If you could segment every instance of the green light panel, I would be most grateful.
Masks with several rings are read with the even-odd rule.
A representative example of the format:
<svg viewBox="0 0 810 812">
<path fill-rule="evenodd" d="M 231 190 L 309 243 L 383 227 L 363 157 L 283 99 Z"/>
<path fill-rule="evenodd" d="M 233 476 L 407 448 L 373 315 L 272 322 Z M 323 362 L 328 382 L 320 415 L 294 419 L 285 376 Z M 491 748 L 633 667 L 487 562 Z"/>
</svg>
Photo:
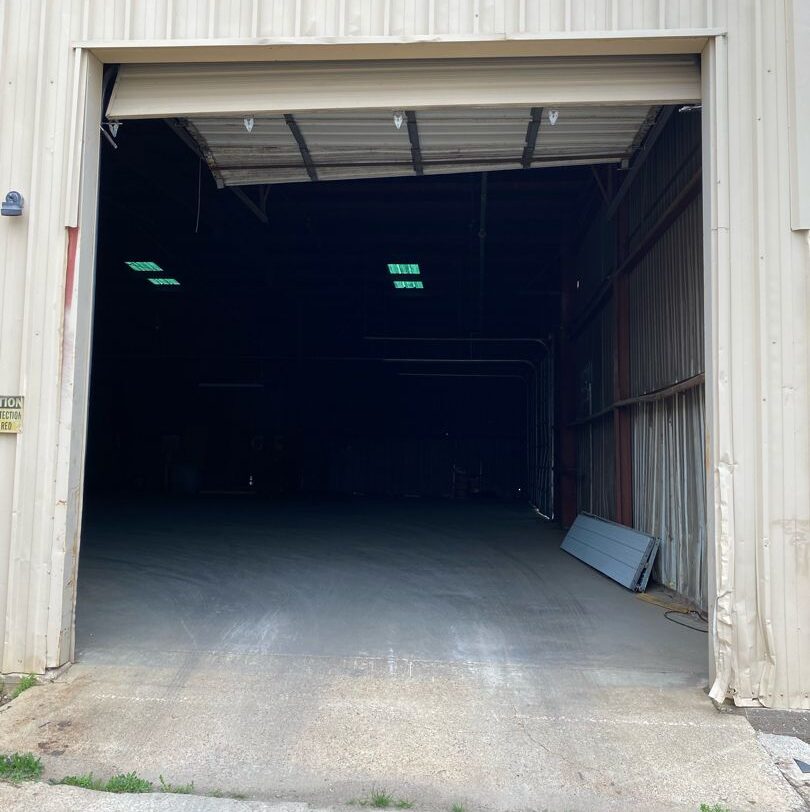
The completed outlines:
<svg viewBox="0 0 810 812">
<path fill-rule="evenodd" d="M 159 278 L 149 278 L 148 281 L 154 285 L 165 286 L 179 286 L 180 284 L 178 280 L 174 278 L 166 277 Z"/>
<path fill-rule="evenodd" d="M 418 264 L 390 264 L 389 262 L 388 267 L 389 273 L 392 275 L 420 275 L 420 269 Z"/>
<path fill-rule="evenodd" d="M 126 265 L 135 271 L 142 272 L 153 272 L 162 273 L 163 269 L 156 263 L 151 261 L 126 261 Z"/>
<path fill-rule="evenodd" d="M 397 279 L 392 281 L 396 289 L 423 289 L 423 282 L 420 280 L 401 280 Z"/>
</svg>

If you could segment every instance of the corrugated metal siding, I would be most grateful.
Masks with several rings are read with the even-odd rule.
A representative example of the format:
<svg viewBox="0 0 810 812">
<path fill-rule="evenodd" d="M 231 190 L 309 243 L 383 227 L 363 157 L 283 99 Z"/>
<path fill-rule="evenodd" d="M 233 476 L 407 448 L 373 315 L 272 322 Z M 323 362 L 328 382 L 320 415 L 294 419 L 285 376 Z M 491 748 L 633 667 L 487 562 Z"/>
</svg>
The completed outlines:
<svg viewBox="0 0 810 812">
<path fill-rule="evenodd" d="M 616 233 L 615 224 L 606 220 L 604 206 L 594 218 L 583 237 L 579 252 L 575 261 L 576 267 L 576 285 L 574 293 L 574 310 L 576 314 L 588 304 L 604 282 L 616 269 Z"/>
<path fill-rule="evenodd" d="M 407 123 L 395 127 L 391 110 L 305 113 L 295 115 L 296 126 L 305 141 L 319 180 L 414 175 L 414 169 Z M 415 112 L 423 173 L 428 174 L 509 169 L 519 169 L 531 114 L 530 108 L 480 108 L 434 109 Z M 225 185 L 281 183 L 310 180 L 295 139 L 282 115 L 254 117 L 253 129 L 248 133 L 241 118 L 193 118 L 186 126 L 200 146 L 217 180 Z M 532 166 L 584 162 L 614 162 L 630 155 L 633 142 L 649 111 L 647 106 L 560 107 L 556 124 L 552 127 L 545 116 L 538 131 Z"/>
<path fill-rule="evenodd" d="M 615 335 L 615 313 L 612 299 L 607 299 L 591 320 L 584 325 L 575 342 L 575 359 L 577 375 L 577 419 L 581 421 L 592 416 L 599 415 L 611 407 L 614 400 L 613 388 Z M 577 493 L 578 509 L 612 521 L 616 516 L 614 421 L 612 410 L 603 415 L 581 423 L 577 429 L 578 458 Z"/>
<path fill-rule="evenodd" d="M 707 608 L 706 486 L 704 398 L 702 386 L 685 393 L 632 408 L 633 515 L 636 528 L 657 534 L 662 542 L 653 576 L 701 607 Z M 704 373 L 704 273 L 702 201 L 697 195 L 630 272 L 628 282 L 630 396 L 644 395 Z M 699 114 L 677 112 L 670 120 L 625 201 L 631 246 L 641 241 L 701 167 Z"/>
<path fill-rule="evenodd" d="M 705 432 L 702 389 L 661 400 L 637 405 L 631 408 L 633 503 L 633 523 L 637 529 L 656 534 L 662 540 L 654 577 L 705 608 L 707 598 L 706 549 Z M 629 397 L 644 395 L 688 379 L 704 371 L 702 205 L 698 195 L 656 240 L 628 274 Z M 671 118 L 630 190 L 623 205 L 637 228 L 636 240 L 641 242 L 698 168 L 690 164 L 700 152 L 700 131 L 693 126 L 694 114 L 676 115 Z M 584 327 L 575 344 L 579 376 L 579 418 L 610 408 L 616 399 L 613 389 L 615 340 L 614 302 L 611 296 Z M 613 412 L 579 429 L 579 507 L 609 519 L 615 517 L 615 449 L 613 443 Z M 613 271 L 617 223 L 596 220 L 582 244 L 578 266 L 582 307 L 598 291 L 604 278 Z"/>
<path fill-rule="evenodd" d="M 651 392 L 690 378 L 704 371 L 702 200 L 698 196 L 660 238 L 629 275 L 630 397 Z"/>
<path fill-rule="evenodd" d="M 643 165 L 634 182 L 632 193 L 628 196 L 625 206 L 627 212 L 629 249 L 633 250 L 644 235 L 659 219 L 701 167 L 701 116 L 699 111 L 673 114 L 655 146 L 654 155 Z"/>
<path fill-rule="evenodd" d="M 83 37 L 102 40 L 197 39 L 271 37 L 407 36 L 430 35 L 458 36 L 589 31 L 612 31 L 704 28 L 712 25 L 711 4 L 699 0 L 148 0 L 86 0 L 84 6 Z"/>
<path fill-rule="evenodd" d="M 632 411 L 633 461 L 633 499 L 634 527 L 662 539 L 653 574 L 654 578 L 684 596 L 703 609 L 707 608 L 707 552 L 704 394 L 703 385 L 691 390 L 660 401 L 638 404 Z"/>
<path fill-rule="evenodd" d="M 39 672 L 68 659 L 72 610 L 63 614 L 63 597 L 72 593 L 75 582 L 72 569 L 78 537 L 67 537 L 64 506 L 68 500 L 75 513 L 78 500 L 56 487 L 62 481 L 58 467 L 60 405 L 64 406 L 62 384 L 63 363 L 72 362 L 68 340 L 80 340 L 89 322 L 70 322 L 73 288 L 66 297 L 67 224 L 75 225 L 76 211 L 71 209 L 71 190 L 76 190 L 80 166 L 76 160 L 82 145 L 83 103 L 88 71 L 75 58 L 70 46 L 71 33 L 79 34 L 80 4 L 59 6 L 44 2 L 8 2 L 0 4 L 0 192 L 18 188 L 25 198 L 25 214 L 19 218 L 2 218 L 0 225 L 0 393 L 25 395 L 24 428 L 20 435 L 0 435 L 0 639 L 3 645 L 0 672 Z M 67 617 L 68 635 L 62 632 Z M 81 373 L 75 385 L 81 390 Z M 57 513 L 63 521 L 55 526 Z"/>
<path fill-rule="evenodd" d="M 578 445 L 577 507 L 579 512 L 587 512 L 605 519 L 614 520 L 616 514 L 614 416 L 610 413 L 602 417 L 580 426 L 577 433 Z"/>
<path fill-rule="evenodd" d="M 582 419 L 591 415 L 595 415 L 612 406 L 614 399 L 613 381 L 614 377 L 615 331 L 615 313 L 613 299 L 608 299 L 605 303 L 583 327 L 575 341 L 575 355 L 578 386 L 576 419 Z"/>
</svg>

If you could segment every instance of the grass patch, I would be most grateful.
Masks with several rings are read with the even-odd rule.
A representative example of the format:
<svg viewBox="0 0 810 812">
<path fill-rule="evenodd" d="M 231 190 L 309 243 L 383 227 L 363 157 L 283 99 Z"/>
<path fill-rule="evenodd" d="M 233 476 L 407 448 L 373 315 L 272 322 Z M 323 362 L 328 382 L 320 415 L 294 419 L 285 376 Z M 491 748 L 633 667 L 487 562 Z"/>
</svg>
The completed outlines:
<svg viewBox="0 0 810 812">
<path fill-rule="evenodd" d="M 152 783 L 140 777 L 134 772 L 116 775 L 109 779 L 104 787 L 104 791 L 114 793 L 142 793 L 149 792 L 152 788 Z"/>
<path fill-rule="evenodd" d="M 0 780 L 4 780 L 13 782 L 38 779 L 42 773 L 42 765 L 39 758 L 30 753 L 15 753 L 11 755 L 0 755 Z"/>
<path fill-rule="evenodd" d="M 451 812 L 466 812 L 465 807 L 460 803 L 454 803 L 451 808 Z"/>
<path fill-rule="evenodd" d="M 731 812 L 728 808 L 724 807 L 719 804 L 710 805 L 705 803 L 700 805 L 700 812 Z"/>
<path fill-rule="evenodd" d="M 162 775 L 159 776 L 160 786 L 160 791 L 165 793 L 182 794 L 193 794 L 194 790 L 194 784 L 193 782 L 183 785 L 176 785 L 169 783 L 167 783 Z"/>
<path fill-rule="evenodd" d="M 67 776 L 56 782 L 58 784 L 72 786 L 99 791 L 103 791 L 105 787 L 105 782 L 99 779 L 94 778 L 92 773 L 76 776 Z"/>
<path fill-rule="evenodd" d="M 134 772 L 116 775 L 105 781 L 93 777 L 92 773 L 76 776 L 67 776 L 56 782 L 57 784 L 73 786 L 99 791 L 114 793 L 144 793 L 152 791 L 152 783 L 140 777 Z"/>
<path fill-rule="evenodd" d="M 409 809 L 413 807 L 413 803 L 407 800 L 401 799 L 397 799 L 391 794 L 383 790 L 372 790 L 369 797 L 352 801 L 350 803 L 365 807 L 381 809 Z"/>
<path fill-rule="evenodd" d="M 10 695 L 10 699 L 14 699 L 27 690 L 35 686 L 38 682 L 37 678 L 34 674 L 30 674 L 21 678 Z"/>
</svg>

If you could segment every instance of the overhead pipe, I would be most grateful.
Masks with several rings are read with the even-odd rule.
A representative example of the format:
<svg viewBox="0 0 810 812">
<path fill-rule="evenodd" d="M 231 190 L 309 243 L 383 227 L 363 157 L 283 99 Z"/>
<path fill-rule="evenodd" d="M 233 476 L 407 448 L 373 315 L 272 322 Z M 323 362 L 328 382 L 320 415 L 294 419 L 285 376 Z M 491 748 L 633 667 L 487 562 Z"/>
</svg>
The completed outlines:
<svg viewBox="0 0 810 812">
<path fill-rule="evenodd" d="M 483 311 L 486 255 L 486 224 L 487 204 L 488 172 L 481 172 L 481 179 L 480 203 L 479 220 L 479 279 L 478 302 L 478 330 L 479 334 L 483 333 L 483 325 L 484 315 Z"/>
</svg>

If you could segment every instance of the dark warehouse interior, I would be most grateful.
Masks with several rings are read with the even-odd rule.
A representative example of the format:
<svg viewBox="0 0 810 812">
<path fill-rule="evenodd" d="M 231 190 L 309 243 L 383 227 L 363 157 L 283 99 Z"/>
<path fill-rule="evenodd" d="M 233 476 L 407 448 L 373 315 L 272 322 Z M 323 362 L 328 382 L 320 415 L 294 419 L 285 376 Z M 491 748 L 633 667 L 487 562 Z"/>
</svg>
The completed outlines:
<svg viewBox="0 0 810 812">
<path fill-rule="evenodd" d="M 559 326 L 561 251 L 577 237 L 600 193 L 591 167 L 271 186 L 266 194 L 264 223 L 229 189 L 218 190 L 206 166 L 162 122 L 146 121 L 122 125 L 115 150 L 105 142 L 101 178 L 99 241 L 87 487 L 90 494 L 113 491 L 188 494 L 249 492 L 273 498 L 295 494 L 532 499 L 532 450 L 543 441 L 532 434 L 537 365 L 553 347 Z M 422 288 L 396 288 L 388 264 L 417 264 Z M 162 272 L 136 271 L 127 262 L 156 262 Z M 153 284 L 149 276 L 175 279 L 180 285 Z"/>
<path fill-rule="evenodd" d="M 690 320 L 700 307 L 699 258 L 699 121 L 681 115 L 660 128 L 660 156 L 648 164 L 618 218 L 628 243 L 618 247 L 604 214 L 627 174 L 617 163 L 219 189 L 205 161 L 164 121 L 128 121 L 102 145 L 92 369 L 75 655 L 80 661 L 161 663 L 178 656 L 391 656 L 487 662 L 604 663 L 630 651 L 638 661 L 700 671 L 706 657 L 689 632 L 663 621 L 661 612 L 561 550 L 562 530 L 580 510 L 670 535 L 655 578 L 702 601 L 704 546 L 692 528 L 669 530 L 658 511 L 661 495 L 695 501 L 688 520 L 700 523 L 701 480 L 678 472 L 683 453 L 699 473 L 701 389 L 680 390 L 699 382 L 701 334 Z M 680 335 L 677 369 L 644 354 L 666 352 L 667 343 L 649 335 Z M 684 450 L 665 446 L 673 419 L 684 424 Z M 621 515 L 631 474 L 639 514 Z M 621 312 L 629 350 L 614 355 Z M 613 374 L 634 357 L 630 384 Z M 658 294 L 660 276 L 683 304 Z M 677 262 L 654 254 L 671 250 Z"/>
</svg>

